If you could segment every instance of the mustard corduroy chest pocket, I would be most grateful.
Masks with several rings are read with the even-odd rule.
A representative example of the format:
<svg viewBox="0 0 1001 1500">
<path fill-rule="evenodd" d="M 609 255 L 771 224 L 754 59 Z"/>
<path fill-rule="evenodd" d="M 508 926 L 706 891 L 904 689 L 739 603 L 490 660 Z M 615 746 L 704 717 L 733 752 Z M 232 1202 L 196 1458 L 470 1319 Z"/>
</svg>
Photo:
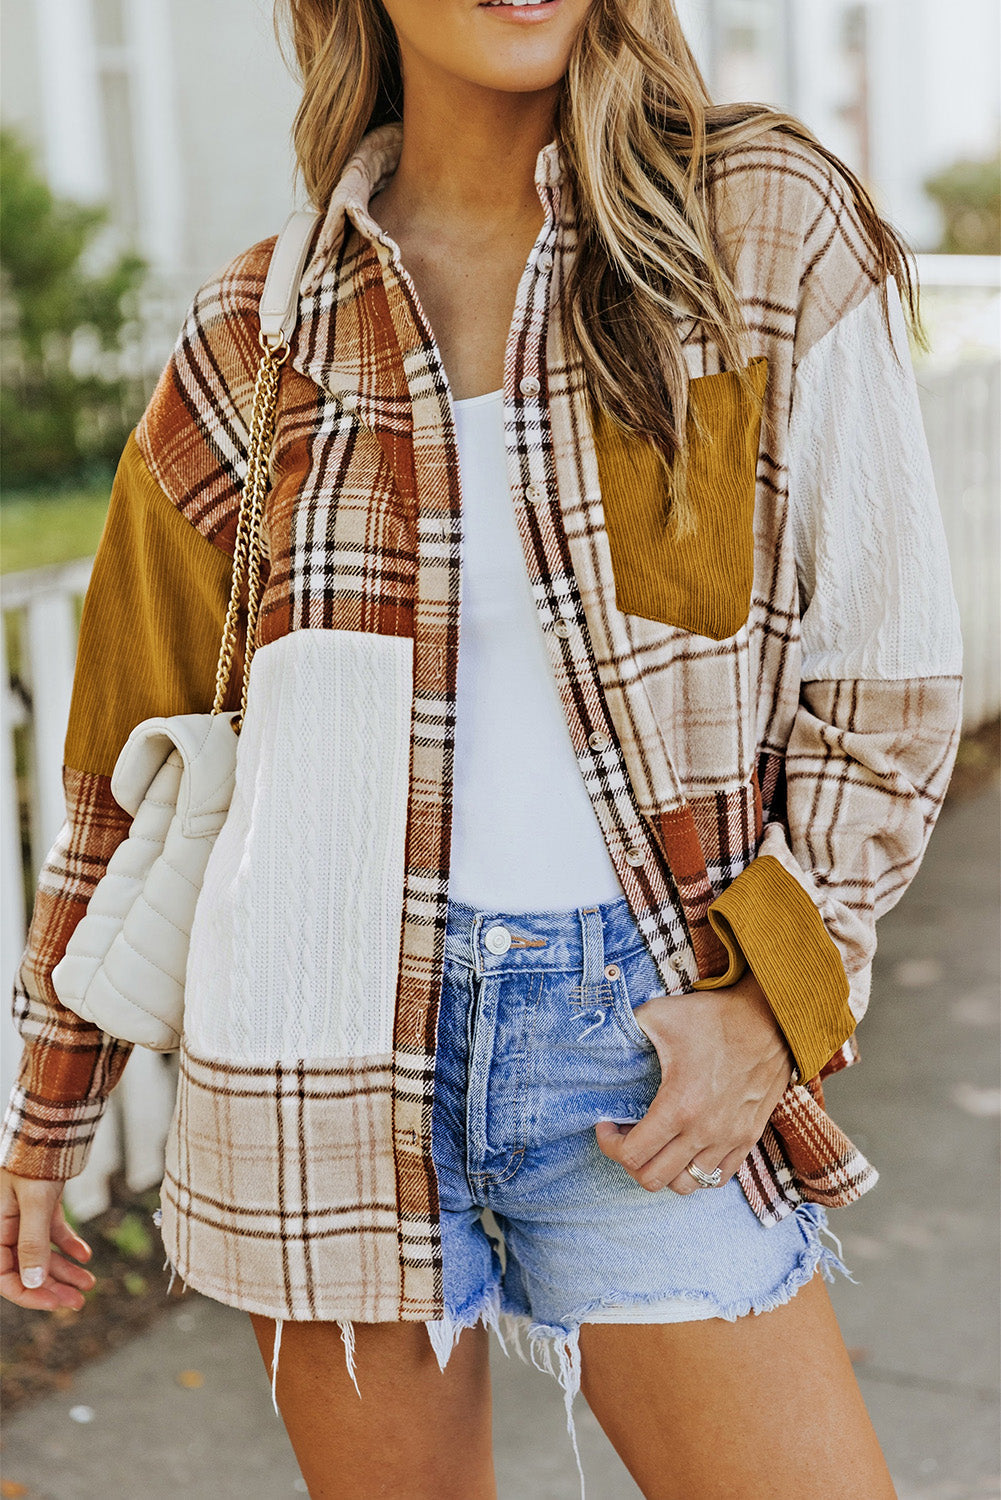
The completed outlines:
<svg viewBox="0 0 1001 1500">
<path fill-rule="evenodd" d="M 733 636 L 747 620 L 752 589 L 754 554 L 753 517 L 762 400 L 767 377 L 767 359 L 762 355 L 747 365 L 754 393 L 748 391 L 735 371 L 693 378 L 689 386 L 688 440 L 689 448 L 688 493 L 696 524 L 690 533 L 679 537 L 667 522 L 666 481 L 660 461 L 648 443 L 623 433 L 604 414 L 597 415 L 594 436 L 618 610 L 718 640 Z"/>
</svg>

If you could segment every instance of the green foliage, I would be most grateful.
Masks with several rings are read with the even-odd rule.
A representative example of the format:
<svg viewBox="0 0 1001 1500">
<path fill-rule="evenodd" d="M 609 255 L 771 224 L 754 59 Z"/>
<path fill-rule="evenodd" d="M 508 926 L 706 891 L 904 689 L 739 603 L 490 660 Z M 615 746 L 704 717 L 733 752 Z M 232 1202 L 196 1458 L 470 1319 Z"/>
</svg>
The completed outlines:
<svg viewBox="0 0 1001 1500">
<path fill-rule="evenodd" d="M 924 181 L 924 187 L 943 215 L 943 235 L 937 250 L 942 253 L 996 255 L 1001 253 L 1001 152 L 984 159 L 961 159 Z"/>
<path fill-rule="evenodd" d="M 76 487 L 52 494 L 38 492 L 5 495 L 0 506 L 0 573 L 8 573 L 69 562 L 92 555 L 96 549 L 107 512 L 110 488 L 106 481 L 88 488 Z"/>
<path fill-rule="evenodd" d="M 117 1225 L 105 1227 L 101 1231 L 104 1238 L 113 1245 L 120 1255 L 133 1260 L 147 1260 L 152 1253 L 153 1245 L 151 1236 L 144 1220 L 138 1213 L 126 1212 Z"/>
<path fill-rule="evenodd" d="M 0 480 L 6 488 L 75 477 L 114 464 L 141 405 L 142 394 L 135 383 L 120 373 L 119 360 L 146 264 L 135 254 L 122 254 L 102 271 L 88 267 L 95 241 L 107 220 L 107 211 L 55 198 L 36 168 L 30 149 L 9 129 L 0 130 L 0 274 L 4 307 L 0 377 L 0 423 L 4 440 L 0 456 Z"/>
</svg>

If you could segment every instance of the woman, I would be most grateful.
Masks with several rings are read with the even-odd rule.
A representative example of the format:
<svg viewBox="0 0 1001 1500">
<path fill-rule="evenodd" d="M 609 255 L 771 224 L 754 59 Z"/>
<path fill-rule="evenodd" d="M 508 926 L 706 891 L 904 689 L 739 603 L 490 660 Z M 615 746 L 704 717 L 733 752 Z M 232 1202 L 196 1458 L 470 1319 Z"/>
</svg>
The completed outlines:
<svg viewBox="0 0 1001 1500">
<path fill-rule="evenodd" d="M 173 1268 L 194 1287 L 249 1312 L 311 1495 L 493 1496 L 487 1326 L 526 1327 L 534 1356 L 587 1400 L 646 1497 L 893 1495 L 823 1284 L 840 1262 L 822 1242 L 826 1207 L 852 1202 L 876 1174 L 824 1112 L 820 1077 L 854 1060 L 879 915 L 914 874 L 945 792 L 958 731 L 957 621 L 897 289 L 914 296 L 903 248 L 854 177 L 793 119 L 757 105 L 713 109 L 668 0 L 286 0 L 305 90 L 295 132 L 302 174 L 324 219 L 300 285 L 299 318 L 282 378 L 267 519 L 269 566 L 233 804 L 211 859 L 192 935 L 179 1091 L 162 1194 L 163 1236 Z M 70 819 L 42 880 L 15 1004 L 27 1051 L 5 1128 L 3 1291 L 24 1306 L 80 1306 L 88 1251 L 57 1207 L 129 1050 L 59 1009 L 48 976 L 127 822 L 107 788 L 117 751 L 141 717 L 206 708 L 228 584 L 270 240 L 243 255 L 197 295 L 172 360 L 122 460 L 85 615 L 66 756 Z"/>
</svg>

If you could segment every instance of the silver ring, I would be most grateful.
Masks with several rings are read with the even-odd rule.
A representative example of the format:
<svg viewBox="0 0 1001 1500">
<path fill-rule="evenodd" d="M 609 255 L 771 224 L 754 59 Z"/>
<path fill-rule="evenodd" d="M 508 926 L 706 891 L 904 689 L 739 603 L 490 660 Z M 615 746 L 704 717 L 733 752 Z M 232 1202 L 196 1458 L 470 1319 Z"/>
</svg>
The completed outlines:
<svg viewBox="0 0 1001 1500">
<path fill-rule="evenodd" d="M 722 1180 L 721 1169 L 718 1165 L 710 1175 L 704 1172 L 691 1162 L 686 1169 L 698 1183 L 700 1187 L 707 1188 L 719 1187 Z"/>
</svg>

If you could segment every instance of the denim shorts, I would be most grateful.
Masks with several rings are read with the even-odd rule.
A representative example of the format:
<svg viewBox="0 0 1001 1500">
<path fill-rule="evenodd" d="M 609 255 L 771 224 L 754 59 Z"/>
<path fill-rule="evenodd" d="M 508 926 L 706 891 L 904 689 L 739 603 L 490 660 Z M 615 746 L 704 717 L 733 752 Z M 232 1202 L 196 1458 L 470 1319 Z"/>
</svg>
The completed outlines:
<svg viewBox="0 0 1001 1500">
<path fill-rule="evenodd" d="M 736 1181 L 687 1195 L 644 1189 L 598 1148 L 594 1128 L 598 1120 L 639 1121 L 662 1083 L 659 1057 L 633 1016 L 633 1009 L 664 989 L 625 899 L 572 911 L 514 914 L 449 903 L 443 983 L 437 1030 L 432 1150 L 439 1188 L 446 1316 L 427 1328 L 442 1368 L 462 1328 L 483 1321 L 499 1334 L 527 1332 L 533 1359 L 559 1378 L 569 1408 L 579 1383 L 578 1333 L 581 1322 L 661 1323 L 757 1314 L 787 1301 L 820 1268 L 829 1280 L 841 1261 L 819 1238 L 827 1223 L 822 1207 L 805 1203 L 771 1228 L 760 1223 Z"/>
</svg>

